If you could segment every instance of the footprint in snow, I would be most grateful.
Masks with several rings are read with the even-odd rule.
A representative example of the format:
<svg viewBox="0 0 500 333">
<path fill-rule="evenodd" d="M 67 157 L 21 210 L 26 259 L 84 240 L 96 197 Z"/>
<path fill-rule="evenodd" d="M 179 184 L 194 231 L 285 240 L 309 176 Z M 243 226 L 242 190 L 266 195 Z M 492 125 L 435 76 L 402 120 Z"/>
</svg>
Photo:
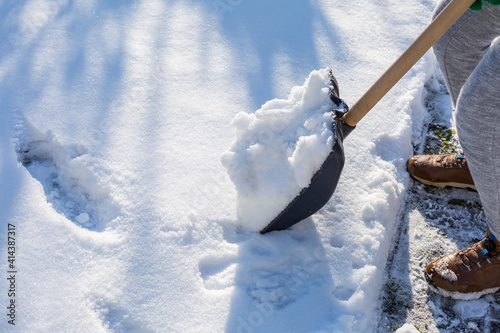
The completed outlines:
<svg viewBox="0 0 500 333">
<path fill-rule="evenodd" d="M 351 298 L 355 291 L 353 289 L 341 286 L 338 286 L 334 289 L 333 294 L 336 298 L 340 300 L 345 301 L 349 300 Z"/>
<path fill-rule="evenodd" d="M 65 146 L 59 143 L 51 132 L 43 133 L 32 126 L 27 120 L 23 120 L 17 127 L 18 131 L 17 148 L 18 159 L 34 178 L 42 184 L 47 200 L 57 212 L 61 214 L 78 225 L 88 229 L 100 231 L 104 229 L 104 224 L 119 216 L 119 208 L 110 197 L 108 189 L 100 185 L 97 177 L 86 164 L 89 157 L 85 148 L 80 145 Z"/>
<path fill-rule="evenodd" d="M 101 321 L 103 326 L 112 332 L 148 333 L 154 333 L 155 331 L 147 328 L 144 323 L 135 318 L 122 306 L 114 302 L 101 298 L 93 302 L 95 303 L 93 309 L 96 312 Z"/>
<path fill-rule="evenodd" d="M 344 245 L 344 239 L 340 236 L 335 236 L 330 239 L 330 246 L 334 248 L 342 248 Z"/>
<path fill-rule="evenodd" d="M 328 267 L 323 263 L 319 254 L 306 251 L 297 251 L 280 264 L 272 263 L 268 265 L 259 265 L 261 268 L 251 271 L 251 283 L 248 287 L 248 292 L 254 301 L 264 304 L 269 304 L 275 309 L 279 309 L 293 303 L 301 297 L 310 293 L 312 287 L 324 284 L 328 279 Z"/>
<path fill-rule="evenodd" d="M 234 285 L 234 278 L 236 274 L 236 269 L 237 265 L 234 256 L 230 254 L 225 254 L 221 255 L 209 255 L 200 260 L 199 265 L 199 271 L 205 288 L 209 290 L 220 290 L 225 289 Z"/>
</svg>

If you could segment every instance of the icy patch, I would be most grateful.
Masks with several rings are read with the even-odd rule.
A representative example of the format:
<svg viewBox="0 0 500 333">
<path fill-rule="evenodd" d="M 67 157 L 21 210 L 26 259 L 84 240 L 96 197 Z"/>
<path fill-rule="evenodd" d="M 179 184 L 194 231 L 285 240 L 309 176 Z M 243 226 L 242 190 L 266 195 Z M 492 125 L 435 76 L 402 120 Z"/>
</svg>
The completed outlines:
<svg viewBox="0 0 500 333">
<path fill-rule="evenodd" d="M 84 147 L 80 145 L 62 146 L 55 138 L 52 132 L 42 133 L 25 120 L 18 126 L 18 140 L 17 145 L 18 159 L 34 178 L 38 180 L 43 186 L 47 200 L 57 212 L 81 226 L 93 230 L 102 230 L 105 223 L 111 221 L 119 215 L 119 207 L 111 198 L 108 189 L 99 184 L 99 180 L 89 167 L 89 157 Z"/>
<path fill-rule="evenodd" d="M 275 99 L 268 102 L 253 114 L 241 112 L 237 114 L 232 123 L 236 128 L 236 138 L 229 151 L 223 154 L 221 160 L 237 190 L 238 225 L 256 231 L 261 230 L 267 225 L 299 194 L 302 189 L 308 186 L 313 175 L 318 171 L 333 147 L 333 135 L 331 127 L 333 103 L 330 99 L 330 73 L 328 69 L 313 71 L 302 86 L 294 87 L 287 99 Z"/>
</svg>

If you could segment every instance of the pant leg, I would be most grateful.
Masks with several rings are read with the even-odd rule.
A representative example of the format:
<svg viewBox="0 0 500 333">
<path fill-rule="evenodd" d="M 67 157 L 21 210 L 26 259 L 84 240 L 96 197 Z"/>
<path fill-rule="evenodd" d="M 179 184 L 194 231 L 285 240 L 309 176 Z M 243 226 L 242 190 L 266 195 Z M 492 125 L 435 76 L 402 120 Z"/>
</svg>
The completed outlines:
<svg viewBox="0 0 500 333">
<path fill-rule="evenodd" d="M 500 7 L 484 3 L 483 10 L 476 12 L 468 10 L 436 44 L 433 49 L 447 85 L 453 105 L 456 109 L 457 132 L 482 203 L 488 224 L 494 235 L 500 239 L 500 155 L 495 148 L 500 148 L 500 39 L 495 39 L 500 33 Z M 450 0 L 441 0 L 434 13 L 434 17 L 448 4 Z"/>
<path fill-rule="evenodd" d="M 457 131 L 462 147 L 467 158 L 469 167 L 479 194 L 490 229 L 495 236 L 500 240 L 500 35 L 493 42 L 486 53 L 464 85 L 458 98 L 456 111 Z"/>
<path fill-rule="evenodd" d="M 482 11 L 476 11 L 468 10 L 444 35 L 433 47 L 440 69 L 442 72 L 452 100 L 453 106 L 455 106 L 461 89 L 470 75 L 473 71 L 488 49 L 493 39 L 500 34 L 500 7 L 490 5 L 489 3 L 484 3 Z M 441 0 L 434 11 L 433 17 L 437 16 L 451 0 Z"/>
</svg>

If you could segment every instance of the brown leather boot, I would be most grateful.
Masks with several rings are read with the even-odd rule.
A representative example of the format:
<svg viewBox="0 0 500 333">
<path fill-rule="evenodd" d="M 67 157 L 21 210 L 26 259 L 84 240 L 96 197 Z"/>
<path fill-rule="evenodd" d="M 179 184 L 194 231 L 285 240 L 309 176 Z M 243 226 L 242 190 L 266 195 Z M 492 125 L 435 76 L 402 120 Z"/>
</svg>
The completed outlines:
<svg viewBox="0 0 500 333">
<path fill-rule="evenodd" d="M 426 278 L 432 288 L 447 297 L 451 297 L 457 299 L 476 299 L 486 294 L 493 293 L 500 289 L 500 242 L 488 231 L 485 237 L 479 242 L 465 249 L 440 258 L 430 263 L 426 269 Z"/>
<path fill-rule="evenodd" d="M 425 184 L 440 187 L 450 186 L 453 187 L 476 189 L 475 185 L 469 170 L 465 156 L 462 154 L 436 154 L 434 155 L 416 155 L 410 158 L 407 163 L 407 169 L 411 177 Z"/>
</svg>

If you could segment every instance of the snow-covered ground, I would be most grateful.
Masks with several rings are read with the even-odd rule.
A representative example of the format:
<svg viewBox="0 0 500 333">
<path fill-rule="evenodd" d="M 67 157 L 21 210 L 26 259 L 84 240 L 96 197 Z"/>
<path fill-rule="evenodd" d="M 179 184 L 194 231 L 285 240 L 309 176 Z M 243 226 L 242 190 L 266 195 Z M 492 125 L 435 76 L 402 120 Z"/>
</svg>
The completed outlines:
<svg viewBox="0 0 500 333">
<path fill-rule="evenodd" d="M 420 93 L 436 65 L 431 53 L 424 57 L 362 121 L 345 142 L 346 162 L 337 190 L 327 206 L 290 230 L 261 235 L 238 225 L 236 190 L 220 160 L 235 139 L 234 117 L 240 112 L 253 113 L 272 98 L 287 99 L 293 86 L 301 86 L 312 71 L 330 67 L 339 82 L 341 98 L 352 105 L 427 25 L 436 0 L 380 1 L 190 0 L 29 0 L 5 0 L 0 5 L 0 233 L 3 254 L 0 304 L 4 310 L 0 331 L 43 332 L 366 332 L 375 329 L 384 272 L 396 223 L 409 183 L 404 164 L 412 152 L 412 142 L 419 139 L 425 114 Z"/>
</svg>

